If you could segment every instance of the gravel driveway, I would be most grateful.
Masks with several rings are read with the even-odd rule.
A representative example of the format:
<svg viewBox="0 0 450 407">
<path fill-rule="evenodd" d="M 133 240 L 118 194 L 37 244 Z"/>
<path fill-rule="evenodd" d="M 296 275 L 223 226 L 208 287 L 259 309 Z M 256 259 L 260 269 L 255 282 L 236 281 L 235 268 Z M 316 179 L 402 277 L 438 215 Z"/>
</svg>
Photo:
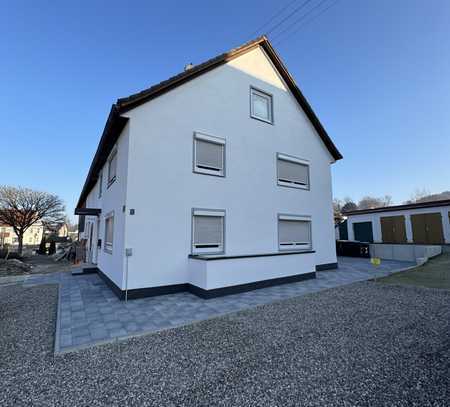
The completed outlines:
<svg viewBox="0 0 450 407">
<path fill-rule="evenodd" d="M 447 406 L 450 399 L 450 291 L 391 286 L 365 282 L 328 290 L 206 321 L 133 339 L 127 341 L 53 357 L 53 340 L 58 287 L 49 285 L 27 288 L 12 286 L 0 288 L 0 406 L 80 406 L 299 406 Z"/>
</svg>

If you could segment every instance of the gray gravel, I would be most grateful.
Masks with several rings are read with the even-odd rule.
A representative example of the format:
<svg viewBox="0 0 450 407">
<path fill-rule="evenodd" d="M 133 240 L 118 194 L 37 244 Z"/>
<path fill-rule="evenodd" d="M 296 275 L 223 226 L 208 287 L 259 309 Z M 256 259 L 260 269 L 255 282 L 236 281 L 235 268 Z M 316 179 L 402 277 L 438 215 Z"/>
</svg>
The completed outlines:
<svg viewBox="0 0 450 407">
<path fill-rule="evenodd" d="M 46 406 L 295 406 L 448 406 L 450 398 L 450 291 L 390 286 L 367 282 L 329 290 L 231 315 L 118 343 L 53 357 L 53 340 L 57 295 L 57 286 L 42 286 L 25 289 L 19 286 L 0 287 L 0 406 L 40 405 Z"/>
</svg>

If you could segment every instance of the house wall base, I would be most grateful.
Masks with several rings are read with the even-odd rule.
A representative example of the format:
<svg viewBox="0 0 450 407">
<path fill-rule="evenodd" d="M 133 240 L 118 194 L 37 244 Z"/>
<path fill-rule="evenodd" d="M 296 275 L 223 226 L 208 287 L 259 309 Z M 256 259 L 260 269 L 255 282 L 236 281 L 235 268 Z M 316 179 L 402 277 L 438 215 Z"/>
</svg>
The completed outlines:
<svg viewBox="0 0 450 407">
<path fill-rule="evenodd" d="M 316 273 L 318 271 L 322 271 L 336 269 L 338 268 L 338 263 L 336 262 L 332 263 L 329 263 L 319 264 L 315 266 Z"/>
<path fill-rule="evenodd" d="M 203 299 L 210 299 L 228 295 L 235 294 L 278 285 L 292 283 L 306 280 L 316 278 L 316 272 L 314 272 L 300 274 L 249 283 L 226 287 L 207 290 L 189 283 L 154 287 L 150 287 L 128 290 L 128 299 L 135 299 L 184 292 L 189 292 Z M 125 291 L 120 288 L 99 269 L 98 274 L 102 279 L 120 300 L 125 300 Z"/>
<path fill-rule="evenodd" d="M 207 290 L 188 283 L 188 291 L 204 299 L 210 299 L 228 295 L 240 293 L 273 286 L 278 285 L 292 283 L 306 280 L 316 278 L 316 272 L 310 272 L 296 275 L 266 280 L 226 287 Z"/>
</svg>

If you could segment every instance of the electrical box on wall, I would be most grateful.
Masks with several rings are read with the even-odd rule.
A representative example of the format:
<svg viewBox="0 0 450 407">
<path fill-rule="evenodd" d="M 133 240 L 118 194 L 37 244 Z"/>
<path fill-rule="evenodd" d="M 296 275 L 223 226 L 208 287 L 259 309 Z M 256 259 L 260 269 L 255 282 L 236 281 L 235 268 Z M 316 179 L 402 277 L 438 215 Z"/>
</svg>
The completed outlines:
<svg viewBox="0 0 450 407">
<path fill-rule="evenodd" d="M 128 257 L 132 256 L 132 248 L 126 248 L 125 251 L 125 255 Z"/>
</svg>

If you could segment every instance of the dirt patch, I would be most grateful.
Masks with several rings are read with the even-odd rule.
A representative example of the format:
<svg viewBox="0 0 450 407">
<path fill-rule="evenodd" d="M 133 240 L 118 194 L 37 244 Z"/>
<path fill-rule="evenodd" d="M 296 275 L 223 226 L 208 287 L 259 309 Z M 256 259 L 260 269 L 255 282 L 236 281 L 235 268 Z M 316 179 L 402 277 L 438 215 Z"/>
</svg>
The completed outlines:
<svg viewBox="0 0 450 407">
<path fill-rule="evenodd" d="M 32 266 L 17 259 L 7 259 L 9 260 L 0 259 L 0 276 L 8 276 L 19 275 L 30 274 L 32 271 Z"/>
<path fill-rule="evenodd" d="M 9 260 L 0 259 L 0 277 L 5 277 L 25 275 L 36 274 L 46 274 L 56 272 L 67 271 L 71 270 L 72 264 L 66 260 L 55 261 L 53 257 L 42 255 L 33 255 L 35 256 L 26 257 L 21 260 L 15 259 L 7 259 Z"/>
</svg>

